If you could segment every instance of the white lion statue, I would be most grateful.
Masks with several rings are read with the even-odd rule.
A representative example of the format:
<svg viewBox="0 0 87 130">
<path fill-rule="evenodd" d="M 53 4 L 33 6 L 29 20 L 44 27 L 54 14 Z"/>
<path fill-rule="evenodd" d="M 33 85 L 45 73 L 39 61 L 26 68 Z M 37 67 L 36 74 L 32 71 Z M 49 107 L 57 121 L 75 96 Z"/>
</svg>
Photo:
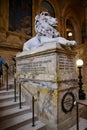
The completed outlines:
<svg viewBox="0 0 87 130">
<path fill-rule="evenodd" d="M 30 39 L 26 42 L 25 42 L 23 47 L 23 51 L 26 51 L 34 49 L 38 47 L 47 43 L 48 41 L 48 43 L 52 42 L 50 43 L 54 42 L 59 43 L 63 45 L 76 45 L 76 41 L 72 40 L 73 41 L 70 41 L 62 37 L 60 37 L 60 33 L 54 28 L 56 27 L 58 23 L 57 18 L 51 17 L 48 12 L 41 12 L 40 14 L 35 17 L 35 28 L 36 36 Z"/>
</svg>

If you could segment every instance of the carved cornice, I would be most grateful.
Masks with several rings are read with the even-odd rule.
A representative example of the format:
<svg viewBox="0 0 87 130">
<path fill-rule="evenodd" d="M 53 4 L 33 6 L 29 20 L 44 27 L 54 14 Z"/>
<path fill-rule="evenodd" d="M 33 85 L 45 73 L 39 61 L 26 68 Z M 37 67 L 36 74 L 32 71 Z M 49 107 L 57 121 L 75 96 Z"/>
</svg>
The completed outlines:
<svg viewBox="0 0 87 130">
<path fill-rule="evenodd" d="M 23 50 L 19 47 L 9 45 L 5 44 L 1 44 L 0 42 L 0 48 L 10 49 L 14 50 L 18 50 L 20 51 Z"/>
</svg>

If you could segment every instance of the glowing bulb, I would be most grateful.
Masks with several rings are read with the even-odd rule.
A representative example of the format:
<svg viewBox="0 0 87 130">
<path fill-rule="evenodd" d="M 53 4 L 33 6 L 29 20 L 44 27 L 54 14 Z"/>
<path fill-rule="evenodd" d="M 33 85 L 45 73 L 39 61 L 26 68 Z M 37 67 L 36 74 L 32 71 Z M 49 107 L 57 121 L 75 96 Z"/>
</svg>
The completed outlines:
<svg viewBox="0 0 87 130">
<path fill-rule="evenodd" d="M 72 36 L 72 32 L 70 32 L 69 31 L 68 36 Z"/>
<path fill-rule="evenodd" d="M 83 60 L 82 59 L 78 59 L 76 62 L 76 63 L 78 67 L 82 67 L 83 65 Z"/>
</svg>

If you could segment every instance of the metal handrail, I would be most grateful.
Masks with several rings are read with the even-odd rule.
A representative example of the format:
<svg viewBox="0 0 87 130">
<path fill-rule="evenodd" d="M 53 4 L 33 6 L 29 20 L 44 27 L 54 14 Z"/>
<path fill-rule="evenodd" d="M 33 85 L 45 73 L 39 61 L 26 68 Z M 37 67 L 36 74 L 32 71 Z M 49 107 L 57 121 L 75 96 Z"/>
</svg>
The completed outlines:
<svg viewBox="0 0 87 130">
<path fill-rule="evenodd" d="M 21 81 L 19 84 L 19 108 L 21 109 L 22 108 L 21 99 Z"/>
<path fill-rule="evenodd" d="M 8 92 L 8 69 L 6 69 L 6 89 Z"/>
<path fill-rule="evenodd" d="M 19 82 L 19 108 L 21 109 L 22 108 L 21 99 L 21 86 L 22 86 L 29 92 L 32 97 L 32 127 L 36 126 L 35 125 L 35 118 L 34 114 L 35 116 L 34 111 L 34 103 L 35 99 L 33 94 L 26 88 L 24 87 L 22 83 L 23 83 L 23 80 Z"/>
<path fill-rule="evenodd" d="M 10 74 L 12 74 L 14 79 L 14 102 L 16 102 L 16 80 L 15 76 L 16 70 L 15 69 L 16 67 L 14 63 L 12 66 L 9 66 L 13 68 L 12 70 L 9 69 Z"/>
<path fill-rule="evenodd" d="M 6 69 L 6 86 L 7 92 L 9 87 L 8 86 L 8 71 L 11 75 L 12 73 L 12 75 L 14 79 L 14 102 L 16 102 L 16 82 L 15 73 L 16 73 L 15 69 L 16 67 L 14 63 L 12 66 L 13 69 L 12 70 L 9 68 L 10 69 Z M 10 67 L 11 67 L 11 66 L 10 65 Z"/>
<path fill-rule="evenodd" d="M 32 126 L 34 127 L 35 126 L 35 122 L 34 113 L 34 96 L 32 96 Z"/>
<path fill-rule="evenodd" d="M 16 103 L 16 80 L 15 76 L 16 70 L 16 63 L 13 64 L 13 68 L 14 80 L 14 100 Z"/>
<path fill-rule="evenodd" d="M 1 87 L 3 87 L 3 75 L 2 73 L 1 80 Z"/>
<path fill-rule="evenodd" d="M 16 78 L 14 76 L 14 100 L 16 103 Z"/>
<path fill-rule="evenodd" d="M 8 81 L 9 78 L 8 78 L 8 74 L 10 73 L 10 74 L 12 74 L 14 78 L 14 100 L 16 102 L 16 78 L 15 78 L 15 73 L 16 73 L 15 68 L 16 68 L 15 64 L 12 65 L 13 68 L 13 72 L 10 70 L 10 68 L 8 69 L 7 68 L 5 70 L 6 79 L 5 79 L 6 80 L 6 89 L 8 91 L 9 90 L 9 87 L 8 86 L 9 86 Z M 1 76 L 1 82 L 3 86 L 3 75 Z M 8 73 L 8 72 L 10 72 Z M 2 87 L 2 86 L 1 86 Z"/>
</svg>

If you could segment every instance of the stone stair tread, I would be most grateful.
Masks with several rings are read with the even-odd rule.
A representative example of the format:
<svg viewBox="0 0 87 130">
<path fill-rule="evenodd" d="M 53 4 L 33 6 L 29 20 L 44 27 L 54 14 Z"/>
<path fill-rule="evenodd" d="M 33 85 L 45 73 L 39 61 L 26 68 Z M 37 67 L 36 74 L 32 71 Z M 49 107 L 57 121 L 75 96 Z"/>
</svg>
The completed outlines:
<svg viewBox="0 0 87 130">
<path fill-rule="evenodd" d="M 20 102 L 16 101 L 18 102 L 10 101 L 5 101 L 7 102 L 2 102 L 0 103 L 0 107 L 4 106 L 8 106 L 12 104 L 16 104 Z"/>
<path fill-rule="evenodd" d="M 11 85 L 9 82 L 8 86 L 8 90 L 11 89 L 13 89 L 14 83 L 15 82 L 11 83 Z M 6 87 L 6 85 L 2 85 L 4 86 L 0 88 L 0 90 L 6 90 L 7 85 Z"/>
<path fill-rule="evenodd" d="M 8 95 L 9 95 L 14 93 L 14 89 L 9 89 L 8 91 L 6 90 L 0 90 L 0 96 L 5 95 L 3 96 Z"/>
<path fill-rule="evenodd" d="M 0 96 L 0 101 L 3 100 L 10 98 L 14 98 L 14 95 L 12 94 L 8 95 L 4 95 Z M 18 97 L 18 95 L 15 96 Z"/>
<path fill-rule="evenodd" d="M 26 105 L 27 106 L 22 106 L 22 108 L 20 109 L 17 107 L 9 109 L 2 111 L 0 111 L 0 119 L 1 121 L 7 118 L 11 118 L 14 114 L 15 116 L 20 114 L 22 111 L 22 113 L 25 112 L 30 112 L 30 107 Z"/>
<path fill-rule="evenodd" d="M 9 89 L 8 91 L 6 90 L 0 90 L 0 94 L 12 92 L 14 92 L 14 89 Z"/>
<path fill-rule="evenodd" d="M 14 104 L 18 104 L 19 102 L 20 101 L 13 102 L 15 101 L 9 101 L 5 102 L 1 102 L 0 104 L 0 107 L 4 107 L 9 106 Z"/>
<path fill-rule="evenodd" d="M 46 130 L 46 126 L 43 122 L 39 121 L 37 121 L 36 120 L 35 125 L 36 126 L 32 127 L 32 123 L 25 125 L 15 130 Z"/>
<path fill-rule="evenodd" d="M 25 114 L 12 118 L 6 120 L 2 122 L 0 122 L 0 130 L 6 130 L 4 129 L 9 130 L 14 130 L 15 127 L 15 130 L 18 128 L 16 127 L 19 127 L 31 121 L 32 119 L 32 113 L 30 112 L 26 114 Z M 36 118 L 36 115 L 35 116 Z"/>
<path fill-rule="evenodd" d="M 21 98 L 21 109 L 19 108 L 20 106 L 19 107 L 20 103 L 19 105 L 19 100 L 18 96 L 19 98 L 18 91 L 16 95 L 17 99 L 15 103 L 14 98 L 14 89 L 9 89 L 8 91 L 3 89 L 4 90 L 0 90 L 0 130 L 46 130 L 46 125 L 40 121 L 38 121 L 38 118 L 36 114 L 35 115 L 35 125 L 36 126 L 32 127 L 32 114 L 30 106 L 26 104 L 25 100 L 23 96 Z"/>
<path fill-rule="evenodd" d="M 19 108 L 19 100 L 15 101 L 17 102 L 11 101 L 1 102 L 0 105 L 0 112 L 2 110 L 9 109 L 9 108 L 18 106 Z M 21 104 L 24 104 L 25 102 L 26 101 L 22 100 Z"/>
<path fill-rule="evenodd" d="M 87 119 L 81 118 L 79 118 L 79 130 L 83 130 L 87 129 Z M 77 126 L 76 127 L 76 123 L 74 126 L 69 129 L 70 130 L 75 130 Z"/>
</svg>

